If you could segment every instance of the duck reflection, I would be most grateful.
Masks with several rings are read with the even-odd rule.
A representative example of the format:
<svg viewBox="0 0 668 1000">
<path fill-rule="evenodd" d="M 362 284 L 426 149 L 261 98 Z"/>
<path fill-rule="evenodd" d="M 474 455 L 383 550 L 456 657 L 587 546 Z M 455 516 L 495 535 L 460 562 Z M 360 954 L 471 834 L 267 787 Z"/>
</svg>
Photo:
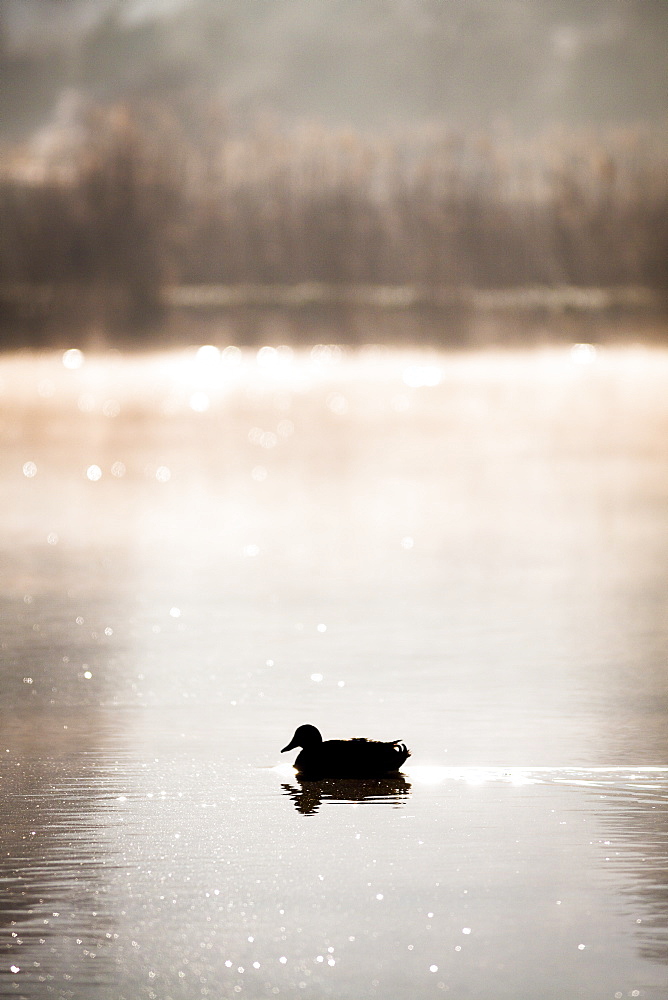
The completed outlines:
<svg viewBox="0 0 668 1000">
<path fill-rule="evenodd" d="M 396 808 L 410 795 L 411 785 L 400 773 L 388 777 L 370 778 L 339 778 L 309 779 L 299 776 L 295 778 L 296 784 L 282 783 L 283 793 L 293 801 L 297 811 L 305 815 L 313 815 L 318 811 L 323 801 L 386 803 Z"/>
</svg>

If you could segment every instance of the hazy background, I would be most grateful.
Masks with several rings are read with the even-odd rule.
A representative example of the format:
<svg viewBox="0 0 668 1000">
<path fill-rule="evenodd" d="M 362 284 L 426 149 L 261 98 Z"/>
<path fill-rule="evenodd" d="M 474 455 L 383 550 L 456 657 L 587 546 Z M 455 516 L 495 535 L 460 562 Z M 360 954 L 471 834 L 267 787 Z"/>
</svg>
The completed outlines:
<svg viewBox="0 0 668 1000">
<path fill-rule="evenodd" d="M 668 60 L 668 12 L 663 0 L 370 0 L 189 0 L 3 0 L 1 5 L 2 129 L 5 136 L 24 136 L 50 122 L 60 98 L 71 89 L 83 98 L 106 102 L 150 96 L 180 108 L 197 94 L 220 99 L 237 119 L 267 108 L 290 118 L 310 117 L 331 125 L 347 124 L 375 129 L 433 119 L 453 124 L 486 128 L 506 120 L 523 132 L 536 132 L 555 120 L 569 126 L 647 121 L 665 125 Z"/>
<path fill-rule="evenodd" d="M 551 339 L 574 341 L 628 336 L 664 339 L 668 248 L 667 115 L 668 8 L 662 0 L 579 2 L 543 0 L 369 0 L 283 0 L 240 2 L 132 0 L 5 0 L 0 4 L 1 124 L 0 338 L 8 346 L 69 346 L 73 332 L 87 344 L 181 343 L 190 340 L 245 343 L 402 341 L 469 346 Z"/>
</svg>

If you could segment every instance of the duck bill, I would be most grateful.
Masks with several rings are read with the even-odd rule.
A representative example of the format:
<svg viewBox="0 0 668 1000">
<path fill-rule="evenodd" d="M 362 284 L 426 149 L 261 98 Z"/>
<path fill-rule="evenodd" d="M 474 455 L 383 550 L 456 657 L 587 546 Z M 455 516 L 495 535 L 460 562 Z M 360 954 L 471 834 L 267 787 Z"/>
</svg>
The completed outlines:
<svg viewBox="0 0 668 1000">
<path fill-rule="evenodd" d="M 295 749 L 298 745 L 294 740 L 280 751 L 282 753 Z"/>
</svg>

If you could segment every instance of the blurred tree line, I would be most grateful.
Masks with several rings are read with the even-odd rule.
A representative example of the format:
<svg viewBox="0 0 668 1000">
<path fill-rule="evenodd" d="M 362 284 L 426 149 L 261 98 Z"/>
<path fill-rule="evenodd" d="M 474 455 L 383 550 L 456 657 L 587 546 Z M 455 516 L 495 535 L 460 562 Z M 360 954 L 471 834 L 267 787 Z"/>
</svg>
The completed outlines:
<svg viewBox="0 0 668 1000">
<path fill-rule="evenodd" d="M 538 139 L 520 141 L 508 134 L 468 135 L 432 126 L 372 137 L 349 130 L 328 130 L 315 124 L 283 128 L 270 119 L 260 120 L 244 134 L 228 130 L 223 116 L 211 113 L 202 139 L 193 140 L 161 109 L 90 109 L 41 150 L 7 149 L 0 184 L 0 324 L 5 342 L 17 341 L 27 329 L 32 342 L 47 341 L 54 322 L 138 332 L 158 328 L 164 317 L 166 289 L 182 286 L 291 286 L 314 282 L 328 287 L 397 286 L 416 288 L 435 302 L 444 290 L 574 286 L 605 288 L 639 285 L 665 297 L 668 253 L 668 180 L 663 149 L 646 132 L 629 130 L 597 134 L 549 133 Z"/>
</svg>

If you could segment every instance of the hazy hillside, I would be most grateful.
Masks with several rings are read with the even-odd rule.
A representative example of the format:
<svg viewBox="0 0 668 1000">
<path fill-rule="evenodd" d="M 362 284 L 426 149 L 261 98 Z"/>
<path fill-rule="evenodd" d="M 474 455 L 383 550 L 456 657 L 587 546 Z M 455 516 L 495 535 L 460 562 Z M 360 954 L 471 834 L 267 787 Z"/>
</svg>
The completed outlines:
<svg viewBox="0 0 668 1000">
<path fill-rule="evenodd" d="M 210 100 L 224 100 L 232 119 L 269 108 L 288 118 L 305 117 L 372 128 L 434 118 L 450 124 L 485 127 L 502 120 L 521 130 L 536 131 L 546 122 L 562 121 L 568 126 L 635 121 L 665 122 L 668 61 L 668 3 L 660 0 L 285 0 L 0 0 L 0 127 L 5 137 L 19 138 L 47 122 L 64 90 L 102 101 L 154 96 L 188 116 L 189 108 Z"/>
</svg>

